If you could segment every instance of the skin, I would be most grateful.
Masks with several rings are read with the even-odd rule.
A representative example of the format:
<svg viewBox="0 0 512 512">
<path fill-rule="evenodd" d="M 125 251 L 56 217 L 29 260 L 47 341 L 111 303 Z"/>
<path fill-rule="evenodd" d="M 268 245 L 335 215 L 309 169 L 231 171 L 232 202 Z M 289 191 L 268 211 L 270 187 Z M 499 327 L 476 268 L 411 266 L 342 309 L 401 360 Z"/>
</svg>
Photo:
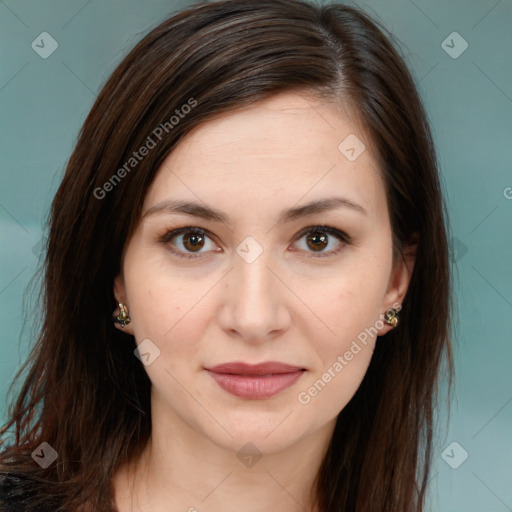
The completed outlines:
<svg viewBox="0 0 512 512">
<path fill-rule="evenodd" d="M 402 259 L 393 262 L 391 227 L 383 184 L 370 150 L 372 144 L 352 116 L 338 105 L 289 92 L 282 93 L 248 108 L 206 122 L 189 134 L 164 161 L 145 197 L 143 212 L 168 199 L 194 201 L 223 211 L 231 224 L 163 211 L 143 218 L 125 247 L 122 271 L 114 280 L 115 299 L 127 305 L 132 322 L 123 331 L 134 336 L 138 344 L 149 338 L 161 353 L 146 369 L 152 384 L 152 436 L 141 458 L 132 465 L 120 469 L 113 480 L 118 511 L 240 511 L 282 510 L 290 512 L 312 510 L 310 490 L 333 432 L 336 418 L 357 390 L 367 370 L 376 343 L 387 343 L 372 334 L 360 350 L 307 404 L 298 402 L 299 393 L 307 391 L 334 363 L 350 349 L 352 343 L 364 329 L 377 325 L 379 337 L 393 328 L 379 320 L 387 309 L 403 301 L 414 263 L 414 247 L 407 248 Z M 204 368 L 231 361 L 259 362 L 278 361 L 308 369 L 296 384 L 270 399 L 252 400 L 238 398 L 221 389 Z M 281 211 L 333 195 L 346 198 L 363 207 L 365 214 L 345 206 L 284 223 L 277 223 Z M 352 241 L 346 244 L 327 234 L 328 245 L 317 252 L 306 234 L 297 237 L 305 227 L 328 225 L 350 234 Z M 169 230 L 192 225 L 208 231 L 197 249 L 181 235 L 164 243 L 157 240 Z M 367 149 L 354 161 L 349 161 L 337 146 L 351 133 L 364 142 Z M 248 236 L 254 238 L 264 251 L 250 264 L 235 251 Z M 236 455 L 250 441 L 263 456 L 253 465 L 247 468 Z M 192 260 L 178 257 L 171 249 L 195 256 Z"/>
</svg>

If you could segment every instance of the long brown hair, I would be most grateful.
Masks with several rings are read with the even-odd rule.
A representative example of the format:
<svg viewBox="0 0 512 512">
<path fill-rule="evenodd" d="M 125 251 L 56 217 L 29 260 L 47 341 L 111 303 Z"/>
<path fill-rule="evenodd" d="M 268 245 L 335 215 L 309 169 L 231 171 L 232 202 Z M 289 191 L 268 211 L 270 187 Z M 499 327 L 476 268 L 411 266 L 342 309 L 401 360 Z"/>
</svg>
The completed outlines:
<svg viewBox="0 0 512 512">
<path fill-rule="evenodd" d="M 321 512 L 361 511 L 420 512 L 424 507 L 431 461 L 434 423 L 443 358 L 445 354 L 451 390 L 453 367 L 450 333 L 451 289 L 445 213 L 432 138 L 427 119 L 412 78 L 385 30 L 359 10 L 339 4 L 319 6 L 297 0 L 235 0 L 197 4 L 163 22 L 144 37 L 118 66 L 101 91 L 82 128 L 51 209 L 44 273 L 42 326 L 37 341 L 18 377 L 24 374 L 24 383 L 11 409 L 4 436 L 13 430 L 14 439 L 0 456 L 1 471 L 23 477 L 27 510 L 71 511 L 87 506 L 93 511 L 110 511 L 113 507 L 111 478 L 121 465 L 138 457 L 150 434 L 150 382 L 142 364 L 133 356 L 134 345 L 113 327 L 111 315 L 115 305 L 112 281 L 119 271 L 123 249 L 138 222 L 145 193 L 161 163 L 185 135 L 205 121 L 284 91 L 308 92 L 324 99 L 348 102 L 360 118 L 372 142 L 386 187 L 395 248 L 399 250 L 416 236 L 418 247 L 415 266 L 401 313 L 399 327 L 386 335 L 386 344 L 377 343 L 368 371 L 355 395 L 338 416 L 334 434 L 316 479 L 314 494 Z M 29 455 L 43 440 L 54 448 L 59 456 L 52 466 L 42 470 Z"/>
</svg>

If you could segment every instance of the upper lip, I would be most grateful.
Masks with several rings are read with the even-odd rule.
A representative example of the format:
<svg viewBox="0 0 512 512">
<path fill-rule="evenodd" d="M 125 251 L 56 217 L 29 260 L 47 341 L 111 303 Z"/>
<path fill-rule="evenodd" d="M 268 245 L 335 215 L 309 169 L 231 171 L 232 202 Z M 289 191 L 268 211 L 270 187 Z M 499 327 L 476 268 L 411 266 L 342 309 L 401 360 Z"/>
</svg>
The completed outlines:
<svg viewBox="0 0 512 512">
<path fill-rule="evenodd" d="M 254 365 L 241 362 L 230 362 L 207 368 L 206 369 L 216 373 L 247 375 L 283 374 L 305 370 L 302 367 L 289 365 L 281 362 L 269 361 L 271 362 L 265 362 Z"/>
</svg>

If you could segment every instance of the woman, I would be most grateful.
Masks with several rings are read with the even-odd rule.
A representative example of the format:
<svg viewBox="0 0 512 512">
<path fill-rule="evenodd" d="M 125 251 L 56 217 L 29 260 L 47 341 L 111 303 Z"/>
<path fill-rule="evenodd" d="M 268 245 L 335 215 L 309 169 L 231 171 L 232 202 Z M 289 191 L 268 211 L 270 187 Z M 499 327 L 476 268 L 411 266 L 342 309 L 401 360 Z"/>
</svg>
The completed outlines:
<svg viewBox="0 0 512 512">
<path fill-rule="evenodd" d="M 295 0 L 231 1 L 195 5 L 163 22 L 140 41 L 109 78 L 86 120 L 52 206 L 45 268 L 44 315 L 39 338 L 26 365 L 27 376 L 3 434 L 16 433 L 1 455 L 4 509 L 35 511 L 143 511 L 206 510 L 423 511 L 429 475 L 437 388 L 444 354 L 451 374 L 449 265 L 444 210 L 430 130 L 413 82 L 401 58 L 376 23 L 356 9 L 336 4 L 319 7 Z"/>
</svg>

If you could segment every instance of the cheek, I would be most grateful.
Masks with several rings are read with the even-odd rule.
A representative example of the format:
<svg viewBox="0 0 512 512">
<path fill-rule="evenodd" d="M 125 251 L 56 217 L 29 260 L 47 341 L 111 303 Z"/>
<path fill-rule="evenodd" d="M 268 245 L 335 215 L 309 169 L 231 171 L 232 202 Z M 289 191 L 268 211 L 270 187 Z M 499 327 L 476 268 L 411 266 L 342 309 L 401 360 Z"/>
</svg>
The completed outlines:
<svg viewBox="0 0 512 512">
<path fill-rule="evenodd" d="M 297 399 L 302 406 L 311 403 L 331 417 L 335 416 L 346 406 L 357 390 L 367 371 L 375 347 L 377 332 L 380 327 L 381 306 L 387 283 L 387 268 L 373 258 L 358 267 L 354 266 L 348 271 L 340 272 L 338 277 L 322 281 L 321 288 L 309 289 L 309 295 L 305 288 L 301 291 L 304 301 L 313 311 L 318 312 L 318 318 L 308 315 L 308 320 L 302 319 L 303 323 L 300 329 L 308 332 L 308 337 L 317 356 L 310 377 L 301 387 Z"/>
<path fill-rule="evenodd" d="M 139 344 L 145 339 L 149 339 L 160 349 L 161 355 L 165 356 L 166 364 L 172 367 L 180 360 L 191 358 L 198 349 L 192 340 L 200 338 L 202 308 L 208 303 L 204 299 L 204 287 L 195 284 L 188 279 L 181 278 L 176 275 L 169 275 L 169 269 L 164 266 L 161 261 L 154 258 L 136 258 L 130 259 L 126 257 L 125 276 L 126 291 L 129 298 L 130 314 L 135 338 Z"/>
<path fill-rule="evenodd" d="M 331 355 L 330 362 L 317 373 L 312 374 L 309 380 L 305 381 L 298 391 L 297 402 L 304 407 L 310 408 L 311 414 L 315 414 L 315 420 L 321 424 L 337 416 L 350 401 L 358 389 L 367 371 L 375 345 L 374 341 L 363 344 L 356 340 Z"/>
<path fill-rule="evenodd" d="M 308 308 L 314 315 L 308 313 L 298 320 L 304 322 L 302 328 L 310 332 L 310 339 L 314 340 L 323 337 L 325 347 L 329 353 L 329 347 L 338 348 L 355 337 L 366 328 L 373 326 L 378 319 L 381 312 L 383 298 L 385 294 L 388 276 L 387 270 L 377 262 L 369 260 L 366 264 L 362 262 L 357 266 L 347 266 L 328 279 L 324 278 L 314 283 L 310 281 L 297 288 L 297 294 Z"/>
<path fill-rule="evenodd" d="M 372 303 L 372 297 L 367 296 L 369 302 L 363 303 L 360 295 L 348 293 L 331 294 L 338 299 L 338 304 L 325 302 L 329 307 L 325 315 L 326 322 L 334 333 L 320 328 L 317 333 L 311 332 L 310 338 L 315 354 L 315 363 L 310 367 L 311 373 L 298 390 L 297 401 L 303 405 L 310 405 L 317 412 L 322 411 L 315 421 L 326 421 L 337 416 L 352 398 L 359 387 L 368 369 L 375 347 L 379 317 L 376 306 L 376 302 Z"/>
</svg>

